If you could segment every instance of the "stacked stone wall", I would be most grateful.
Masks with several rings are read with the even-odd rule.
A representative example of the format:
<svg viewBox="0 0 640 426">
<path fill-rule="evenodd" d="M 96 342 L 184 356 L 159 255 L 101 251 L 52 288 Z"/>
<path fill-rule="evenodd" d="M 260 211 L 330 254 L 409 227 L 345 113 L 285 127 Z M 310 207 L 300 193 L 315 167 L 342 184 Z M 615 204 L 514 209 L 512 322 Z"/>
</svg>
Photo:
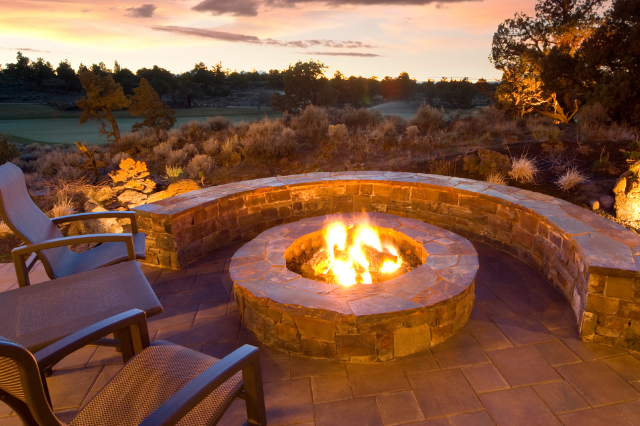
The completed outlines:
<svg viewBox="0 0 640 426">
<path fill-rule="evenodd" d="M 346 172 L 341 173 L 320 173 L 254 180 L 202 189 L 136 208 L 140 229 L 147 234 L 147 263 L 164 267 L 180 268 L 200 257 L 235 242 L 248 241 L 266 229 L 305 218 L 335 213 L 382 212 L 421 220 L 455 232 L 465 237 L 487 243 L 526 262 L 553 284 L 571 304 L 576 316 L 582 339 L 640 350 L 640 274 L 635 262 L 640 253 L 640 237 L 619 225 L 563 200 L 516 188 L 465 179 L 432 175 L 388 172 Z"/>
</svg>

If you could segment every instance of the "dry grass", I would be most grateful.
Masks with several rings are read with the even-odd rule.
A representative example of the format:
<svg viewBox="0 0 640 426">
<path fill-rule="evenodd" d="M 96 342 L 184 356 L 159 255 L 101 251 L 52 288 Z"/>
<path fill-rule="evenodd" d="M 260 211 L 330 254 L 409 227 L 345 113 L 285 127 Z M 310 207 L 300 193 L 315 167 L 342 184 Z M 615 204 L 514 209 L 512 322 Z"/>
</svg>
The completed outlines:
<svg viewBox="0 0 640 426">
<path fill-rule="evenodd" d="M 532 135 L 535 140 L 539 142 L 558 142 L 561 134 L 561 130 L 554 125 L 535 124 L 531 127 Z"/>
<path fill-rule="evenodd" d="M 503 185 L 507 185 L 508 182 L 506 178 L 503 174 L 499 173 L 491 173 L 486 175 L 485 180 L 486 182 L 494 184 Z"/>
<path fill-rule="evenodd" d="M 512 169 L 509 173 L 510 177 L 518 182 L 522 182 L 533 183 L 537 174 L 539 170 L 534 159 L 524 157 L 519 158 L 511 158 L 511 165 Z"/>
<path fill-rule="evenodd" d="M 177 182 L 180 179 L 184 172 L 184 168 L 179 166 L 175 166 L 167 165 L 165 168 L 165 174 L 164 178 L 169 184 Z"/>
<path fill-rule="evenodd" d="M 429 173 L 442 175 L 449 176 L 455 176 L 455 163 L 456 162 L 442 158 L 432 160 L 429 164 Z"/>
<path fill-rule="evenodd" d="M 0 220 L 0 236 L 3 236 L 7 234 L 12 234 L 12 232 L 9 227 L 5 222 Z"/>
<path fill-rule="evenodd" d="M 579 185 L 588 182 L 589 180 L 585 175 L 580 172 L 575 168 L 571 168 L 564 173 L 556 182 L 557 186 L 564 191 L 568 191 L 575 188 Z"/>
</svg>

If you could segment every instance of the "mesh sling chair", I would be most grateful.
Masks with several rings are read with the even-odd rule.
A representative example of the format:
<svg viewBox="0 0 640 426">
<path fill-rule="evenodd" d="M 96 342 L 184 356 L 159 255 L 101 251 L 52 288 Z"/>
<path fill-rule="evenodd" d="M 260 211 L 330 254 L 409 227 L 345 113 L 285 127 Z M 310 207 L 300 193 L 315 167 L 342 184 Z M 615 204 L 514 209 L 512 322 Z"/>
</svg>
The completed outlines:
<svg viewBox="0 0 640 426">
<path fill-rule="evenodd" d="M 90 401 L 77 413 L 67 426 L 99 425 L 104 426 L 128 426 L 211 425 L 217 423 L 233 400 L 238 397 L 246 399 L 248 421 L 244 424 L 266 426 L 266 420 L 258 349 L 248 345 L 243 346 L 221 360 L 165 341 L 158 341 L 150 345 L 144 313 L 138 310 L 131 310 L 86 328 L 34 354 L 19 345 L 0 338 L 0 399 L 6 402 L 28 426 L 63 426 L 52 411 L 43 372 L 46 368 L 101 335 L 118 330 L 126 344 L 123 348 L 123 356 L 130 358 L 120 372 Z"/>
<path fill-rule="evenodd" d="M 50 219 L 34 204 L 27 189 L 23 173 L 19 168 L 10 162 L 0 166 L 0 216 L 13 232 L 22 239 L 26 245 L 13 250 L 13 258 L 19 285 L 24 286 L 29 284 L 28 272 L 40 258 L 48 276 L 52 279 L 58 278 L 129 260 L 145 258 L 145 234 L 138 232 L 135 212 L 100 212 L 77 214 Z M 109 234 L 98 234 L 64 237 L 57 225 L 63 223 L 79 220 L 99 219 L 100 218 L 129 218 L 131 223 L 131 233 Z M 72 252 L 67 246 L 97 242 L 102 244 L 83 253 Z M 29 260 L 24 261 L 27 254 L 30 254 Z"/>
</svg>

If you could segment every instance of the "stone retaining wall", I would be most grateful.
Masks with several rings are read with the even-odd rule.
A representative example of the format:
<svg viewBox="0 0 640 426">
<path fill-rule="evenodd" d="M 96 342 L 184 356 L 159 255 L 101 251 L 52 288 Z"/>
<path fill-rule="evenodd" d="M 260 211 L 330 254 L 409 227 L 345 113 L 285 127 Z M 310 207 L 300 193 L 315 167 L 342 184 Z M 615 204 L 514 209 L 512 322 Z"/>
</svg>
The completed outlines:
<svg viewBox="0 0 640 426">
<path fill-rule="evenodd" d="M 253 180 L 202 189 L 136 208 L 140 229 L 147 234 L 147 263 L 177 269 L 206 254 L 237 241 L 249 241 L 265 229 L 304 218 L 334 213 L 377 211 L 418 219 L 448 229 L 468 238 L 485 242 L 528 263 L 562 292 L 576 314 L 582 338 L 616 346 L 640 350 L 640 274 L 636 262 L 640 256 L 640 236 L 613 222 L 563 200 L 517 188 L 446 176 L 393 172 L 328 172 Z"/>
</svg>

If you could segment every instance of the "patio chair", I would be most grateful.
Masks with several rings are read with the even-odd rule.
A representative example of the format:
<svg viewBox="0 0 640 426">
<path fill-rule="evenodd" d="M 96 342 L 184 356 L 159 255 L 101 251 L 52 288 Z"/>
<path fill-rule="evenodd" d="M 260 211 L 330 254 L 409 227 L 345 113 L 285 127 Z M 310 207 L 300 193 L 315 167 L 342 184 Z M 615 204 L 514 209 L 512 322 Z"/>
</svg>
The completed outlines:
<svg viewBox="0 0 640 426">
<path fill-rule="evenodd" d="M 43 373 L 47 366 L 55 364 L 65 356 L 107 333 L 118 331 L 127 343 L 127 352 L 135 353 L 116 376 L 90 401 L 76 415 L 67 425 L 72 426 L 96 425 L 107 426 L 124 426 L 135 425 L 154 426 L 183 425 L 211 425 L 217 423 L 233 400 L 238 397 L 246 399 L 248 425 L 266 425 L 266 420 L 258 349 L 248 345 L 243 346 L 221 360 L 165 341 L 158 341 L 150 345 L 143 311 L 131 310 L 79 331 L 34 354 L 17 344 L 0 338 L 0 398 L 16 411 L 26 425 L 49 426 L 65 426 L 52 411 Z"/>
<path fill-rule="evenodd" d="M 136 308 L 145 311 L 147 317 L 161 313 L 163 309 L 157 297 L 154 293 L 136 261 L 129 261 L 118 264 L 26 287 L 0 292 L 0 335 L 17 343 L 31 351 L 37 351 L 85 327 L 112 316 Z M 103 339 L 97 343 L 118 347 L 119 341 Z"/>
<path fill-rule="evenodd" d="M 50 219 L 34 204 L 29 194 L 21 169 L 11 163 L 0 166 L 0 216 L 14 233 L 24 241 L 25 245 L 14 250 L 13 257 L 20 286 L 29 285 L 28 273 L 39 258 L 48 276 L 52 279 L 63 277 L 128 260 L 145 258 L 145 234 L 138 232 L 135 212 L 98 212 L 70 215 Z M 71 221 L 95 219 L 100 218 L 129 218 L 131 225 L 131 233 L 109 234 L 98 234 L 64 237 L 57 225 Z M 74 253 L 67 246 L 86 243 L 101 243 L 100 245 L 83 253 Z M 26 262 L 23 258 L 23 254 L 32 254 Z"/>
</svg>

